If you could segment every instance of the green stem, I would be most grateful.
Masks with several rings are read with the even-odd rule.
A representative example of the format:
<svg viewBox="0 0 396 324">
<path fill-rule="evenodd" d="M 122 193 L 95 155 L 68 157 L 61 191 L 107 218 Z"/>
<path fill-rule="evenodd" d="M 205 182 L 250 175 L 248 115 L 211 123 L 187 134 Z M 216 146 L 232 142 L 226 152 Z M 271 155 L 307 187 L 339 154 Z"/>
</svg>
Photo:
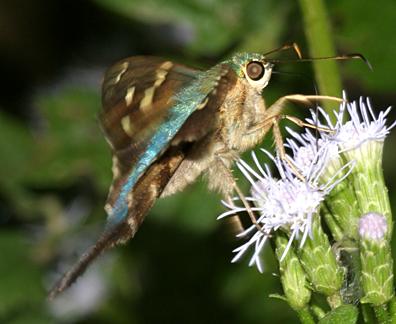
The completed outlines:
<svg viewBox="0 0 396 324">
<path fill-rule="evenodd" d="M 314 315 L 320 320 L 322 318 L 326 315 L 326 312 L 318 305 L 313 301 L 311 305 L 311 310 Z"/>
<path fill-rule="evenodd" d="M 308 307 L 306 307 L 297 311 L 298 315 L 299 318 L 302 324 L 315 324 L 315 321 Z"/>
<path fill-rule="evenodd" d="M 324 2 L 323 0 L 300 0 L 300 5 L 302 13 L 305 33 L 309 47 L 310 57 L 332 56 L 335 55 L 335 48 L 332 36 L 330 23 Z M 342 88 L 340 75 L 337 63 L 333 60 L 329 60 L 327 61 L 315 61 L 313 62 L 316 79 L 318 83 L 320 94 L 340 97 Z M 332 105 L 327 102 L 323 103 L 325 109 L 330 113 L 335 105 Z"/>
<path fill-rule="evenodd" d="M 324 218 L 326 224 L 330 230 L 331 233 L 334 240 L 338 242 L 342 240 L 344 237 L 343 231 L 331 213 L 326 203 L 323 203 L 321 208 L 322 214 Z"/>
<path fill-rule="evenodd" d="M 396 324 L 396 299 L 394 296 L 389 303 L 390 322 L 393 324 Z"/>
<path fill-rule="evenodd" d="M 311 230 L 312 236 L 305 241 L 303 248 L 298 249 L 298 254 L 300 262 L 304 269 L 313 290 L 327 296 L 332 296 L 340 290 L 342 286 L 344 278 L 344 271 L 339 265 L 330 244 L 328 237 L 321 227 L 319 215 L 315 214 L 312 218 Z M 297 243 L 295 244 L 301 244 L 301 242 Z"/>
<path fill-rule="evenodd" d="M 363 319 L 364 323 L 369 324 L 376 324 L 377 322 L 376 318 L 375 318 L 373 310 L 369 305 L 370 304 L 361 304 L 360 306 Z"/>
<path fill-rule="evenodd" d="M 377 319 L 380 324 L 386 324 L 390 323 L 390 319 L 388 311 L 386 308 L 386 305 L 381 305 L 379 306 L 373 306 L 374 311 Z"/>
</svg>

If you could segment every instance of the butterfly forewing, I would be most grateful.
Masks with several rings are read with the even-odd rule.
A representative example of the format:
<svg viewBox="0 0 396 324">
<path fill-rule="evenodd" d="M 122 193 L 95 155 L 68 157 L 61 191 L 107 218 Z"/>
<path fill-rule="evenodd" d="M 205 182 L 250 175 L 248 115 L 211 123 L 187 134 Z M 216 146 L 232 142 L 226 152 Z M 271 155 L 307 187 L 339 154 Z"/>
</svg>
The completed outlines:
<svg viewBox="0 0 396 324">
<path fill-rule="evenodd" d="M 216 92 L 217 87 L 232 84 L 234 73 L 226 66 L 217 66 L 205 73 L 166 61 L 158 58 L 144 57 L 132 57 L 114 65 L 106 74 L 103 86 L 103 111 L 101 115 L 101 122 L 106 136 L 113 150 L 113 172 L 114 176 L 113 185 L 109 194 L 108 203 L 106 208 L 110 216 L 115 213 L 118 222 L 126 217 L 126 195 L 134 186 L 150 165 L 156 161 L 172 143 L 173 138 L 180 132 L 176 143 L 185 141 L 191 142 L 205 135 L 210 130 L 215 118 L 215 111 L 209 107 L 217 109 L 221 98 L 220 92 Z M 188 119 L 201 119 L 205 114 L 209 115 L 206 121 L 206 125 L 198 125 Z M 201 115 L 200 118 L 194 118 L 194 113 Z"/>
<path fill-rule="evenodd" d="M 107 138 L 115 153 L 128 147 L 135 146 L 149 138 L 165 115 L 168 108 L 172 106 L 172 97 L 177 90 L 193 80 L 197 71 L 170 62 L 159 58 L 149 57 L 133 57 L 117 63 L 108 70 L 104 78 L 102 94 L 103 111 L 100 117 L 101 123 Z M 131 156 L 137 156 L 140 152 L 136 153 Z"/>
<path fill-rule="evenodd" d="M 116 181 L 131 170 L 139 157 L 146 148 L 153 134 L 165 117 L 168 109 L 172 106 L 172 95 L 180 88 L 193 81 L 197 70 L 187 68 L 156 57 L 131 57 L 117 63 L 108 70 L 104 78 L 102 94 L 103 110 L 100 116 L 100 120 L 107 140 L 110 144 L 113 152 L 113 169 L 114 181 Z"/>
</svg>

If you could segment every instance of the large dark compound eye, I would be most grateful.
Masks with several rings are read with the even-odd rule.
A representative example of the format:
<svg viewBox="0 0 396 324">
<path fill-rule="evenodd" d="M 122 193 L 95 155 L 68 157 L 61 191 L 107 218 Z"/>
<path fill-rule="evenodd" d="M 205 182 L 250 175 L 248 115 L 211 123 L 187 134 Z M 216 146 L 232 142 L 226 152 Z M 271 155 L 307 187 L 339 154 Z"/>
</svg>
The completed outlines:
<svg viewBox="0 0 396 324">
<path fill-rule="evenodd" d="M 264 74 L 265 70 L 264 66 L 261 62 L 253 61 L 252 60 L 246 67 L 246 72 L 248 77 L 253 80 L 256 81 L 262 78 Z"/>
</svg>

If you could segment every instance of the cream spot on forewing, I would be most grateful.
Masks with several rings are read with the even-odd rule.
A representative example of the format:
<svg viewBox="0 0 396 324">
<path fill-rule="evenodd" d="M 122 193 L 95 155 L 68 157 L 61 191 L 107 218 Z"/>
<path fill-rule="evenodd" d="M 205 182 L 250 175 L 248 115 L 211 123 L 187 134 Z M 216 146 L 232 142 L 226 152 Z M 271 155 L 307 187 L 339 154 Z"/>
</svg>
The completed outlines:
<svg viewBox="0 0 396 324">
<path fill-rule="evenodd" d="M 135 87 L 134 86 L 129 88 L 128 87 L 127 92 L 125 98 L 125 102 L 128 107 L 131 103 L 132 103 L 135 90 Z"/>
<path fill-rule="evenodd" d="M 115 156 L 113 156 L 112 161 L 113 162 L 112 167 L 113 178 L 118 178 L 121 174 L 119 167 L 119 162 L 117 157 Z"/>
<path fill-rule="evenodd" d="M 165 80 L 166 76 L 168 72 L 167 70 L 163 70 L 161 69 L 156 71 L 156 80 L 154 84 L 154 88 L 158 88 Z"/>
<path fill-rule="evenodd" d="M 206 97 L 202 103 L 197 106 L 197 110 L 203 109 L 207 104 L 209 100 L 209 97 Z"/>
<path fill-rule="evenodd" d="M 156 71 L 156 80 L 154 84 L 154 87 L 158 87 L 164 82 L 169 70 L 173 65 L 173 63 L 169 61 L 165 61 Z"/>
<path fill-rule="evenodd" d="M 141 100 L 139 108 L 143 111 L 145 111 L 151 106 L 154 94 L 156 87 L 154 86 L 145 90 L 143 99 Z"/>
<path fill-rule="evenodd" d="M 148 110 L 152 104 L 155 91 L 158 87 L 160 87 L 165 80 L 169 70 L 173 65 L 173 63 L 169 61 L 167 61 L 160 65 L 160 66 L 156 71 L 156 79 L 153 86 L 149 88 L 145 89 L 144 96 L 141 101 L 139 107 L 142 111 Z"/>
<path fill-rule="evenodd" d="M 160 65 L 159 69 L 168 70 L 171 68 L 172 68 L 173 64 L 171 61 L 166 61 Z"/>
<path fill-rule="evenodd" d="M 133 133 L 133 128 L 130 120 L 129 115 L 125 116 L 121 119 L 121 125 L 123 129 L 128 136 L 132 137 Z"/>
<path fill-rule="evenodd" d="M 123 62 L 121 66 L 121 70 L 118 74 L 115 79 L 115 83 L 118 83 L 120 80 L 123 74 L 127 71 L 129 64 L 128 62 Z"/>
</svg>

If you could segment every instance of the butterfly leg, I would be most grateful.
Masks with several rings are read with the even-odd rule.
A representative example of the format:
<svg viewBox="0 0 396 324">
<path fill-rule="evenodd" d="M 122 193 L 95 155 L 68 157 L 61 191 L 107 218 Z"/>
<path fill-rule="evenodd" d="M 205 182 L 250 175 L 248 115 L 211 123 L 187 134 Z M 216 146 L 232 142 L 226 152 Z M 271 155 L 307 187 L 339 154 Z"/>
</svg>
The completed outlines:
<svg viewBox="0 0 396 324">
<path fill-rule="evenodd" d="M 308 95 L 295 94 L 291 95 L 288 95 L 280 98 L 273 104 L 268 108 L 266 112 L 270 117 L 263 121 L 264 125 L 268 124 L 268 119 L 272 120 L 272 124 L 276 146 L 280 153 L 281 158 L 288 160 L 284 149 L 282 136 L 278 124 L 280 119 L 287 119 L 291 121 L 297 125 L 301 127 L 306 127 L 322 131 L 329 132 L 333 132 L 330 129 L 307 123 L 294 116 L 280 114 L 284 107 L 287 102 L 297 102 L 302 103 L 306 105 L 310 104 L 318 100 L 325 100 L 338 102 L 342 103 L 346 100 L 340 98 L 331 96 L 315 95 Z M 290 161 L 287 163 L 290 164 Z"/>
<path fill-rule="evenodd" d="M 298 126 L 300 127 L 304 127 L 314 129 L 318 131 L 326 132 L 328 133 L 332 133 L 335 132 L 331 129 L 326 127 L 322 127 L 305 122 L 298 118 L 294 116 L 286 115 L 280 115 L 280 119 L 286 119 L 292 122 Z"/>
<path fill-rule="evenodd" d="M 238 234 L 244 231 L 245 230 L 240 217 L 238 214 L 236 214 L 229 217 L 230 223 L 232 230 L 231 230 L 233 234 Z M 233 206 L 231 207 L 236 207 L 233 200 L 231 196 L 227 196 L 225 199 L 228 205 Z"/>
<path fill-rule="evenodd" d="M 304 177 L 294 164 L 287 155 L 284 146 L 283 138 L 280 130 L 279 123 L 279 116 L 275 117 L 273 117 L 272 122 L 272 127 L 274 139 L 275 144 L 280 158 L 287 163 L 293 172 L 300 180 L 305 181 Z"/>
<path fill-rule="evenodd" d="M 330 96 L 294 94 L 292 95 L 288 95 L 280 98 L 266 110 L 266 118 L 261 122 L 255 125 L 248 130 L 248 134 L 252 134 L 256 132 L 259 132 L 264 129 L 272 128 L 273 132 L 274 140 L 280 158 L 288 164 L 297 177 L 304 181 L 304 178 L 290 159 L 285 152 L 283 140 L 278 122 L 282 119 L 288 119 L 299 126 L 312 128 L 321 131 L 331 132 L 332 130 L 307 123 L 294 116 L 286 115 L 282 115 L 281 113 L 285 105 L 289 102 L 297 102 L 306 105 L 311 104 L 315 101 L 320 100 L 327 100 L 339 102 L 344 102 L 344 100 L 340 98 Z"/>
<path fill-rule="evenodd" d="M 345 100 L 334 96 L 314 95 L 291 94 L 293 95 L 287 95 L 280 98 L 267 109 L 266 113 L 270 116 L 279 115 L 287 102 L 292 102 L 301 103 L 307 105 L 314 103 L 316 101 L 321 101 L 325 100 L 328 101 L 332 101 L 341 103 L 345 101 Z"/>
<path fill-rule="evenodd" d="M 227 189 L 221 190 L 225 196 L 227 201 L 232 205 L 234 205 L 232 201 L 231 194 L 232 190 L 236 192 L 247 212 L 252 223 L 256 226 L 258 230 L 263 231 L 262 227 L 258 224 L 255 216 L 253 212 L 251 207 L 242 191 L 237 184 L 233 175 L 229 167 L 224 161 L 222 157 L 222 150 L 216 153 L 214 164 L 215 162 L 215 166 L 212 170 L 216 173 L 222 175 L 222 187 Z M 242 222 L 238 220 L 240 229 L 243 230 Z"/>
<path fill-rule="evenodd" d="M 306 106 L 313 103 L 315 101 L 322 100 L 326 100 L 338 102 L 344 102 L 344 100 L 337 97 L 317 95 L 310 95 L 294 94 L 292 95 L 288 95 L 280 98 L 268 108 L 267 108 L 265 112 L 265 116 L 264 120 L 260 122 L 249 128 L 247 135 L 248 134 L 259 132 L 263 129 L 271 125 L 274 118 L 281 119 L 285 118 L 303 127 L 308 127 L 318 129 L 316 125 L 312 125 L 304 122 L 295 117 L 286 115 L 288 117 L 282 117 L 281 113 L 287 103 L 290 102 L 302 103 Z M 319 129 L 319 130 L 330 131 L 327 129 Z"/>
</svg>

